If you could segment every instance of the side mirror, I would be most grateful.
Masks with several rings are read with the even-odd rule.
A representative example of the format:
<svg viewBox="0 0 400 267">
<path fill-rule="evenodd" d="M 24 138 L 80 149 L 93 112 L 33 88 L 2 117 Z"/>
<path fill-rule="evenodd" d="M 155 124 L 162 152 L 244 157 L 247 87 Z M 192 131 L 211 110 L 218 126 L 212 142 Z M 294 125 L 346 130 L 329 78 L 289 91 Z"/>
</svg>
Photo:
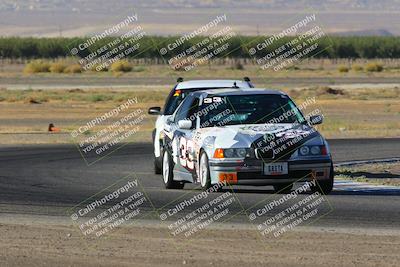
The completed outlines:
<svg viewBox="0 0 400 267">
<path fill-rule="evenodd" d="M 159 107 L 151 107 L 150 109 L 149 107 L 148 114 L 153 115 L 161 115 L 161 108 Z"/>
<path fill-rule="evenodd" d="M 178 127 L 181 129 L 191 129 L 192 125 L 192 121 L 188 120 L 179 120 L 178 123 Z"/>
<path fill-rule="evenodd" d="M 323 121 L 323 116 L 321 115 L 317 115 L 313 116 L 310 116 L 309 121 L 310 124 L 313 125 L 317 125 L 322 123 Z"/>
</svg>

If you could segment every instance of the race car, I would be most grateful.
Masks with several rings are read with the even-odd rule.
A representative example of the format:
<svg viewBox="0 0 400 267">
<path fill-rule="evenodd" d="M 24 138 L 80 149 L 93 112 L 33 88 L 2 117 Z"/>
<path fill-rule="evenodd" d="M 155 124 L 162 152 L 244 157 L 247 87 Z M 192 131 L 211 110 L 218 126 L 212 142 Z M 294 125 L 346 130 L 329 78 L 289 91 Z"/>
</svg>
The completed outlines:
<svg viewBox="0 0 400 267">
<path fill-rule="evenodd" d="M 295 182 L 315 181 L 311 190 L 322 192 L 326 194 L 332 191 L 333 185 L 333 165 L 328 143 L 313 126 L 322 123 L 323 116 L 314 111 L 305 116 L 288 95 L 280 91 L 261 89 L 219 89 L 193 92 L 186 97 L 171 117 L 168 118 L 164 130 L 165 134 L 162 167 L 163 182 L 166 188 L 183 188 L 185 183 L 197 183 L 205 190 L 218 183 L 233 185 L 272 185 L 277 192 L 289 192 Z"/>
<path fill-rule="evenodd" d="M 152 133 L 152 137 L 154 149 L 154 172 L 157 174 L 161 174 L 163 139 L 163 129 L 166 121 L 174 112 L 179 105 L 188 94 L 195 91 L 207 89 L 236 88 L 253 88 L 253 85 L 248 77 L 244 77 L 244 80 L 197 80 L 185 81 L 181 78 L 177 78 L 177 83 L 168 95 L 163 110 L 159 107 L 153 107 L 149 108 L 148 113 L 152 115 L 158 115 L 155 125 L 155 128 Z"/>
</svg>

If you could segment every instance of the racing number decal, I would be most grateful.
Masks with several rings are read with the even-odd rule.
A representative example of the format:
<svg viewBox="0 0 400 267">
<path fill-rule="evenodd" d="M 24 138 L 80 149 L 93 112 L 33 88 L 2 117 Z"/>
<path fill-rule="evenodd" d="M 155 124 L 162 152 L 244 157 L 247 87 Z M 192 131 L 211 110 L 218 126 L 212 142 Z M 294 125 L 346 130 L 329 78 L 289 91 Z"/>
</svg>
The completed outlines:
<svg viewBox="0 0 400 267">
<path fill-rule="evenodd" d="M 182 137 L 181 136 L 179 143 L 179 155 L 180 163 L 183 167 L 187 167 L 189 169 L 194 169 L 194 164 L 192 155 L 191 151 L 192 153 L 194 146 L 194 144 L 192 140 L 187 140 L 186 138 Z"/>
</svg>

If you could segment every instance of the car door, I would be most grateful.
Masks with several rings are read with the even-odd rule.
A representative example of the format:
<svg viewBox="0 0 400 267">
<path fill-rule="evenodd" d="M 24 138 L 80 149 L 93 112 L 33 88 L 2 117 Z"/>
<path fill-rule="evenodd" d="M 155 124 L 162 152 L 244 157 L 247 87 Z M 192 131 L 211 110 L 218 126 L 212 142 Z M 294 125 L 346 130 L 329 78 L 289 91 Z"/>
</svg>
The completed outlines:
<svg viewBox="0 0 400 267">
<path fill-rule="evenodd" d="M 193 133 L 196 127 L 196 113 L 198 109 L 199 100 L 198 97 L 193 96 L 189 96 L 184 101 L 178 110 L 173 120 L 173 126 L 171 126 L 174 130 L 172 138 L 172 151 L 175 164 L 175 170 L 180 171 L 186 173 L 194 173 L 194 166 L 195 154 L 193 140 Z M 191 127 L 185 128 L 179 127 L 179 121 L 188 121 L 191 123 Z"/>
</svg>

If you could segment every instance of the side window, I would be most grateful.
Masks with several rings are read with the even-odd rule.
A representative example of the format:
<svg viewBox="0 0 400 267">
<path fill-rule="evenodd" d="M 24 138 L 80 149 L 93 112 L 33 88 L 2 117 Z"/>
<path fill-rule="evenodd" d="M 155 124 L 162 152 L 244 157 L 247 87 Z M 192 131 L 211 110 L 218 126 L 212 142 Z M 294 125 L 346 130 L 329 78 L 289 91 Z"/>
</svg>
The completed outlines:
<svg viewBox="0 0 400 267">
<path fill-rule="evenodd" d="M 187 115 L 187 119 L 191 120 L 192 122 L 192 129 L 196 128 L 196 113 L 198 112 L 199 108 L 199 98 L 195 97 L 192 102 L 191 106 Z"/>
<path fill-rule="evenodd" d="M 172 115 L 174 111 L 171 107 L 173 100 L 173 96 L 177 85 L 176 84 L 169 94 L 165 102 L 163 110 L 163 114 L 166 115 Z"/>
<path fill-rule="evenodd" d="M 175 86 L 168 96 L 164 106 L 163 113 L 165 115 L 172 115 L 179 106 L 188 94 L 195 90 L 185 89 L 187 90 L 180 90 L 176 89 L 176 86 Z"/>
<path fill-rule="evenodd" d="M 179 109 L 178 110 L 174 119 L 175 122 L 177 122 L 180 120 L 188 119 L 189 117 L 189 113 L 191 110 L 192 105 L 194 101 L 194 97 L 192 96 L 188 96 L 183 102 Z"/>
<path fill-rule="evenodd" d="M 193 117 L 197 114 L 196 113 L 199 109 L 199 98 L 197 97 L 196 96 L 193 100 L 188 113 L 188 118 L 190 119 L 194 119 L 192 120 L 196 119 Z"/>
</svg>

